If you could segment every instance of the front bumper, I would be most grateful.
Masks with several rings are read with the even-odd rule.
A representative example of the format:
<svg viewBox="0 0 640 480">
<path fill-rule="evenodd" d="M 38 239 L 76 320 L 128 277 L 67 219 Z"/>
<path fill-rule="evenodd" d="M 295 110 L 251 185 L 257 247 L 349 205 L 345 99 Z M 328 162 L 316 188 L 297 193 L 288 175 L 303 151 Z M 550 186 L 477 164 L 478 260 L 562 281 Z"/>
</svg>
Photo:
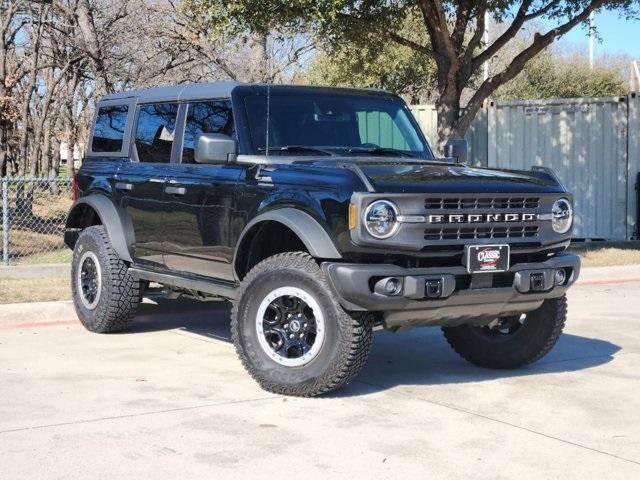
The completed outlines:
<svg viewBox="0 0 640 480">
<path fill-rule="evenodd" d="M 385 328 L 408 327 L 422 325 L 437 325 L 484 324 L 499 316 L 506 316 L 524 313 L 539 308 L 544 300 L 561 297 L 578 278 L 580 269 L 580 259 L 577 255 L 561 253 L 543 262 L 514 264 L 508 272 L 497 274 L 485 273 L 470 275 L 463 266 L 410 269 L 388 264 L 353 264 L 326 262 L 321 265 L 329 280 L 334 293 L 344 308 L 354 311 L 382 311 Z M 403 287 L 399 294 L 390 296 L 380 292 L 374 285 L 378 280 L 390 277 L 401 279 Z M 442 297 L 434 299 L 426 298 L 425 286 L 427 281 L 439 281 L 442 288 Z M 554 272 L 562 267 L 568 274 L 565 283 L 558 287 L 554 282 Z M 542 282 L 543 291 L 531 291 L 530 275 L 535 273 Z"/>
</svg>

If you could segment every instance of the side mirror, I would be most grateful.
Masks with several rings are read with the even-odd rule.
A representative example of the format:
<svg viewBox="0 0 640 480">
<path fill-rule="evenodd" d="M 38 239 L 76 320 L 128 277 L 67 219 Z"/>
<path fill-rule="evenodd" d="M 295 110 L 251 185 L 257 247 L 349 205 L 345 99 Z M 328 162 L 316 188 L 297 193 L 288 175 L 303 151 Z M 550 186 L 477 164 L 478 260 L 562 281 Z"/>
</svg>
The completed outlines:
<svg viewBox="0 0 640 480">
<path fill-rule="evenodd" d="M 198 138 L 195 153 L 195 161 L 198 163 L 212 164 L 219 163 L 226 163 L 235 161 L 237 153 L 237 148 L 236 141 L 227 135 L 218 133 L 203 133 Z"/>
<path fill-rule="evenodd" d="M 466 163 L 468 155 L 468 142 L 464 139 L 449 139 L 445 145 L 445 156 L 448 158 L 453 158 L 456 163 Z"/>
</svg>

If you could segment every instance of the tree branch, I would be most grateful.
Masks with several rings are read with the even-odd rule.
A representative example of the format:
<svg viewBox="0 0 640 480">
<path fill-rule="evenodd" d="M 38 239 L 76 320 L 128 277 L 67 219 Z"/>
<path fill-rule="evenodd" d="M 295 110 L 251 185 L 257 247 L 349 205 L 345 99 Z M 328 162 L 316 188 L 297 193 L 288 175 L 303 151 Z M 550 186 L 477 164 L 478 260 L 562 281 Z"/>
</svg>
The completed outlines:
<svg viewBox="0 0 640 480">
<path fill-rule="evenodd" d="M 537 18 L 549 12 L 552 8 L 560 3 L 560 1 L 558 1 L 554 0 L 538 10 L 526 15 L 525 17 L 525 21 L 529 21 L 533 19 Z"/>
<path fill-rule="evenodd" d="M 486 47 L 484 51 L 480 52 L 477 56 L 472 59 L 471 66 L 471 71 L 473 72 L 488 60 L 502 48 L 512 39 L 516 36 L 519 31 L 526 20 L 526 16 L 529 8 L 531 6 L 532 0 L 524 0 L 520 6 L 513 21 L 506 31 L 494 41 L 491 45 Z"/>
<path fill-rule="evenodd" d="M 468 43 L 462 58 L 462 65 L 470 65 L 472 57 L 475 51 L 480 45 L 486 29 L 485 18 L 485 13 L 487 9 L 486 3 L 478 8 L 476 24 L 476 29 Z M 473 71 L 470 67 L 469 69 L 469 78 Z"/>
<path fill-rule="evenodd" d="M 459 51 L 462 47 L 467 29 L 473 10 L 474 2 L 469 0 L 459 1 L 459 3 L 456 14 L 456 19 L 453 31 L 450 37 L 455 49 Z"/>
<path fill-rule="evenodd" d="M 373 26 L 380 33 L 386 36 L 394 42 L 419 52 L 426 55 L 433 55 L 433 50 L 425 45 L 420 44 L 398 34 L 392 30 L 390 30 L 380 25 L 375 25 L 375 20 L 370 19 L 347 14 L 345 13 L 339 13 L 338 17 L 344 20 L 349 20 L 359 24 L 367 28 L 371 28 Z"/>
<path fill-rule="evenodd" d="M 465 131 L 468 127 L 485 100 L 490 95 L 499 87 L 520 73 L 529 60 L 546 48 L 558 37 L 563 35 L 579 24 L 587 20 L 590 14 L 604 4 L 606 0 L 593 0 L 583 11 L 567 22 L 549 31 L 544 35 L 536 34 L 531 45 L 518 54 L 506 68 L 501 72 L 488 79 L 482 83 L 469 102 L 462 117 L 460 118 L 456 129 Z"/>
</svg>

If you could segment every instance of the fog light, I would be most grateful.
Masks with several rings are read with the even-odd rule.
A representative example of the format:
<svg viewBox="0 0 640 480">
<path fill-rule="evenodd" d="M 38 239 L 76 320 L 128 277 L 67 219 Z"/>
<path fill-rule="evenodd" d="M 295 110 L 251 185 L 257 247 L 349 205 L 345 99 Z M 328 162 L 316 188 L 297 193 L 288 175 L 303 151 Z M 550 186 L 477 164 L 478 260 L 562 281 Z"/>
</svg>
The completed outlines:
<svg viewBox="0 0 640 480">
<path fill-rule="evenodd" d="M 391 296 L 399 294 L 401 290 L 402 286 L 402 284 L 400 280 L 396 278 L 389 278 L 386 282 L 384 288 L 384 290 L 386 294 Z"/>
<path fill-rule="evenodd" d="M 555 272 L 555 284 L 558 286 L 564 285 L 566 280 L 567 276 L 565 269 L 557 269 Z"/>
</svg>

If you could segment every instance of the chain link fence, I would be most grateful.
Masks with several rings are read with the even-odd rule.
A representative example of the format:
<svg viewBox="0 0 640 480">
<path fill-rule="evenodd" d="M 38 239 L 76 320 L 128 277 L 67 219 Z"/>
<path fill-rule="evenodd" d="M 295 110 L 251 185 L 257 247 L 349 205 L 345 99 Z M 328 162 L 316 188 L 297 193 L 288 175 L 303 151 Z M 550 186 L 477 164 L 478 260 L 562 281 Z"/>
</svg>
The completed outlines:
<svg viewBox="0 0 640 480">
<path fill-rule="evenodd" d="M 63 263 L 70 260 L 70 252 L 64 244 L 63 240 L 66 217 L 72 203 L 71 194 L 71 180 L 62 178 L 0 178 L 0 192 L 2 200 L 0 207 L 0 240 L 2 256 L 1 260 L 3 265 L 22 264 Z"/>
</svg>

